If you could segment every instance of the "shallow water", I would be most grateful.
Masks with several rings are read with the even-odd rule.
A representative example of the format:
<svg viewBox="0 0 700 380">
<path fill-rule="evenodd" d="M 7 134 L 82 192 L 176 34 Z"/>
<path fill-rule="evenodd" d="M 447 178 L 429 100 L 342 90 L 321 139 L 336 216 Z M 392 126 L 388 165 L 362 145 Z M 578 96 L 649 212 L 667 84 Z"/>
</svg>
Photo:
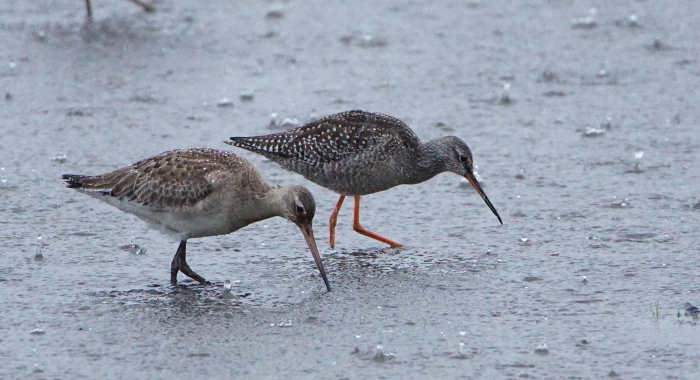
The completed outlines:
<svg viewBox="0 0 700 380">
<path fill-rule="evenodd" d="M 383 2 L 219 2 L 153 1 L 157 11 L 149 15 L 125 0 L 94 3 L 95 22 L 85 25 L 83 2 L 75 0 L 0 3 L 0 69 L 2 130 L 0 156 L 0 379 L 139 378 L 382 378 L 695 379 L 700 377 L 699 321 L 685 314 L 685 302 L 699 305 L 700 133 L 699 1 L 669 3 L 629 1 L 599 4 L 592 14 L 588 2 Z M 192 146 L 232 149 L 221 142 L 231 136 L 275 132 L 286 118 L 304 122 L 339 111 L 359 108 L 387 113 L 405 120 L 425 140 L 453 133 L 470 144 L 486 192 L 506 222 L 502 227 L 470 186 L 455 175 L 443 174 L 424 184 L 401 187 L 362 198 L 362 225 L 409 247 L 392 251 L 351 231 L 351 202 L 340 212 L 336 252 L 327 248 L 328 218 L 338 196 L 251 153 L 239 150 L 273 183 L 307 185 L 317 200 L 316 236 L 334 292 L 327 293 L 297 227 L 279 218 L 257 223 L 228 236 L 189 241 L 188 263 L 215 285 L 170 288 L 168 270 L 178 244 L 147 228 L 140 220 L 62 186 L 62 173 L 97 174 L 167 150 Z M 231 293 L 224 292 L 223 281 L 232 281 Z M 218 106 L 225 97 L 233 106 Z"/>
</svg>

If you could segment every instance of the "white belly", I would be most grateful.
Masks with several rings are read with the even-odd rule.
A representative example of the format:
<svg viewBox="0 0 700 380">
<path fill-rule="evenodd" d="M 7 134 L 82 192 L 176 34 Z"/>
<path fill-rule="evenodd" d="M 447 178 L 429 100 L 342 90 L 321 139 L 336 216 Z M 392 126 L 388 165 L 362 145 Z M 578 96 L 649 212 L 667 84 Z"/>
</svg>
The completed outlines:
<svg viewBox="0 0 700 380">
<path fill-rule="evenodd" d="M 93 192 L 89 194 L 123 211 L 134 215 L 145 221 L 150 227 L 166 234 L 177 240 L 229 234 L 253 222 L 237 216 L 246 214 L 240 209 L 245 209 L 246 204 L 239 204 L 234 207 L 224 207 L 221 203 L 214 207 L 200 203 L 195 206 L 164 210 L 154 210 L 136 203 L 117 199 L 107 195 L 99 195 Z"/>
</svg>

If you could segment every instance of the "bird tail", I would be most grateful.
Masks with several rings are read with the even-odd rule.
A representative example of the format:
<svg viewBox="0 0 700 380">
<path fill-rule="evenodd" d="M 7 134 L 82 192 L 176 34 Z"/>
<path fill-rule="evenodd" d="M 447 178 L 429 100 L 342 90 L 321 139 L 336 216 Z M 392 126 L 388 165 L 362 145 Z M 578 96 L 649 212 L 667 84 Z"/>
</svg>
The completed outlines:
<svg viewBox="0 0 700 380">
<path fill-rule="evenodd" d="M 273 154 L 279 153 L 279 149 L 275 147 L 275 144 L 264 138 L 268 136 L 262 136 L 258 137 L 231 137 L 229 141 L 224 142 L 230 145 L 248 150 L 266 156 Z"/>
<path fill-rule="evenodd" d="M 71 174 L 63 174 L 62 179 L 66 181 L 66 186 L 69 188 L 74 188 L 79 189 L 84 187 L 86 181 L 85 180 L 90 176 Z"/>
<path fill-rule="evenodd" d="M 69 188 L 77 189 L 89 194 L 94 193 L 96 194 L 107 195 L 111 193 L 112 187 L 109 183 L 110 182 L 105 180 L 104 176 L 93 176 L 69 174 L 62 175 L 62 179 L 66 181 L 66 186 Z"/>
<path fill-rule="evenodd" d="M 254 151 L 257 149 L 259 149 L 257 145 L 250 142 L 248 137 L 230 137 L 230 141 L 224 141 L 226 144 L 241 148 L 243 148 L 249 150 Z"/>
</svg>

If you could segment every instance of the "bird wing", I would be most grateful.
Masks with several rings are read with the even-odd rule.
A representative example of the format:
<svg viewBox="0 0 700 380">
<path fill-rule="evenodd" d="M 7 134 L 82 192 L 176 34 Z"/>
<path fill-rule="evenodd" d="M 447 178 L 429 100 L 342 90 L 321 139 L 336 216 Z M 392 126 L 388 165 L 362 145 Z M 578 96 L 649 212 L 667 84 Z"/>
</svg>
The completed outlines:
<svg viewBox="0 0 700 380">
<path fill-rule="evenodd" d="M 183 150 L 170 151 L 140 161 L 130 166 L 105 174 L 94 176 L 64 176 L 69 186 L 87 191 L 98 191 L 110 196 L 136 203 L 154 210 L 163 210 L 191 206 L 203 200 L 213 192 L 216 179 L 230 172 L 230 166 L 240 166 L 242 159 L 233 153 L 201 148 L 194 148 Z"/>
<path fill-rule="evenodd" d="M 356 110 L 334 114 L 307 124 L 289 131 L 264 136 L 248 137 L 232 137 L 229 144 L 261 154 L 273 160 L 284 159 L 290 159 L 315 165 L 338 161 L 352 156 L 359 155 L 371 150 L 381 149 L 389 145 L 405 145 L 410 149 L 415 149 L 420 145 L 420 141 L 414 132 L 403 122 L 393 117 L 381 114 Z"/>
</svg>

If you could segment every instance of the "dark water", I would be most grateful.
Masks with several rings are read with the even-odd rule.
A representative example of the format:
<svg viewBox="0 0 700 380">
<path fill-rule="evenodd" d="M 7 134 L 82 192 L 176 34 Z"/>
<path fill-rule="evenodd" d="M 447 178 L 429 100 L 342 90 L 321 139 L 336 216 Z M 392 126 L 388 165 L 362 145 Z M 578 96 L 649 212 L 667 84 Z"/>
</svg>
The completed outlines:
<svg viewBox="0 0 700 380">
<path fill-rule="evenodd" d="M 452 378 L 623 379 L 700 379 L 700 326 L 685 310 L 685 303 L 700 304 L 700 121 L 699 2 L 620 1 L 613 3 L 523 1 L 423 2 L 222 2 L 152 1 L 158 11 L 148 15 L 126 0 L 94 1 L 95 22 L 85 26 L 82 0 L 15 2 L 0 2 L 0 78 L 2 127 L 0 149 L 0 379 L 129 379 L 242 378 L 396 379 Z M 359 108 L 387 113 L 405 120 L 424 140 L 454 133 L 471 146 L 486 191 L 506 222 L 502 228 L 475 192 L 459 176 L 443 174 L 422 185 L 401 187 L 363 198 L 362 225 L 410 247 L 392 251 L 351 231 L 351 203 L 340 214 L 336 252 L 328 252 L 327 227 L 336 195 L 243 150 L 271 183 L 308 185 L 318 201 L 316 234 L 334 291 L 326 293 L 298 228 L 280 218 L 258 223 L 228 236 L 190 241 L 188 259 L 194 270 L 214 282 L 214 286 L 169 287 L 168 267 L 177 245 L 136 219 L 62 186 L 62 173 L 97 174 L 170 149 L 197 146 L 231 149 L 221 142 L 231 136 L 276 132 L 286 117 L 303 122 L 339 111 Z M 231 294 L 223 292 L 224 280 L 233 282 Z M 227 97 L 234 106 L 218 106 Z"/>
</svg>

